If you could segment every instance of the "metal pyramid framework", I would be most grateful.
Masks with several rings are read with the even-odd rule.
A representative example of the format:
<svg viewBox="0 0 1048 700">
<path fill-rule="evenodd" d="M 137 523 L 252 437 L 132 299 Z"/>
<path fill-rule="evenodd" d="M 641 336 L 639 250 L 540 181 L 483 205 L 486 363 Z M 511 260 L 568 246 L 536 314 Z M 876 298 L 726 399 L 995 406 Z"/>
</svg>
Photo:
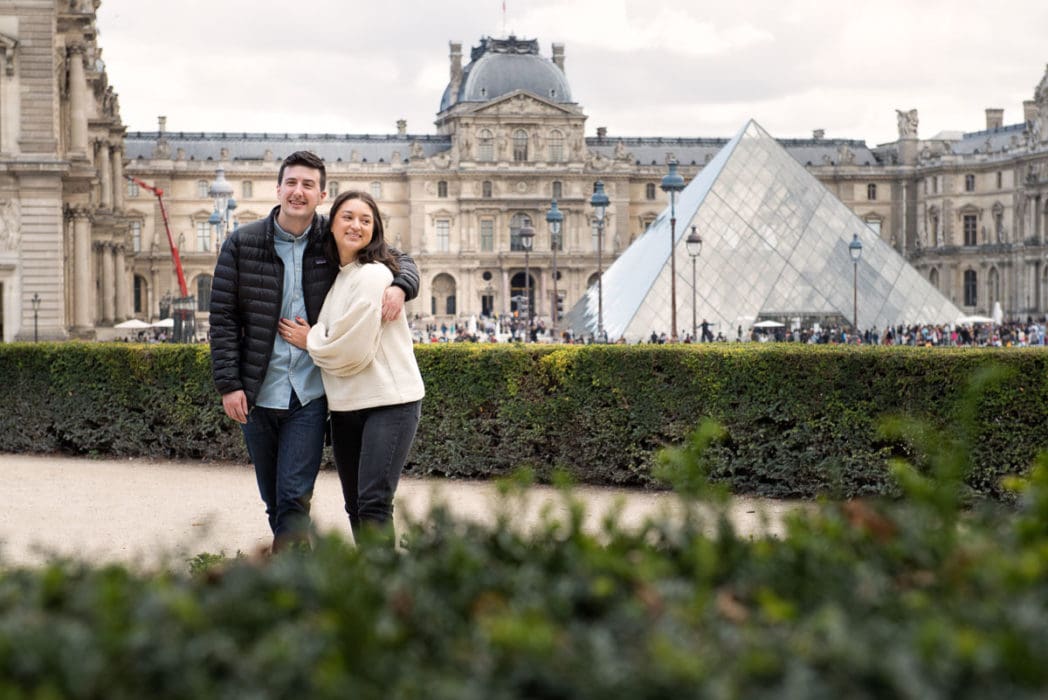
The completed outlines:
<svg viewBox="0 0 1048 700">
<path fill-rule="evenodd" d="M 815 323 L 851 323 L 853 311 L 853 264 L 848 247 L 855 233 L 864 247 L 856 270 L 859 328 L 880 328 L 901 323 L 951 323 L 962 313 L 760 127 L 752 119 L 698 174 L 678 196 L 676 236 L 673 245 L 677 273 L 678 331 L 690 330 L 692 315 L 692 263 L 684 242 L 694 225 L 704 241 L 696 266 L 696 315 L 733 340 L 740 325 L 746 331 L 759 318 L 808 327 Z M 609 340 L 639 341 L 654 332 L 670 334 L 670 210 L 668 206 L 643 234 L 603 274 L 603 328 Z M 578 337 L 598 335 L 598 291 L 595 283 L 569 313 L 565 321 Z"/>
</svg>

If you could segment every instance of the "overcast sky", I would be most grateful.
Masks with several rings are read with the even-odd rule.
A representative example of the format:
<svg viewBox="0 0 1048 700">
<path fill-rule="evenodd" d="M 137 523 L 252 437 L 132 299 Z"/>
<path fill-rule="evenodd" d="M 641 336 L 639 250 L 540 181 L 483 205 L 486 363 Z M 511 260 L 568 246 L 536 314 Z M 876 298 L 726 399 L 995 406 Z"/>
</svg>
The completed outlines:
<svg viewBox="0 0 1048 700">
<path fill-rule="evenodd" d="M 1031 98 L 1048 62 L 1048 0 L 880 0 L 876 2 L 796 0 L 505 0 L 466 0 L 384 0 L 378 3 L 343 0 L 178 0 L 174 2 L 103 0 L 98 13 L 99 39 L 111 84 L 119 94 L 122 118 L 130 131 L 154 131 L 158 115 L 167 115 L 169 131 L 393 134 L 397 118 L 406 118 L 410 134 L 434 133 L 433 121 L 449 76 L 448 41 L 462 42 L 465 58 L 482 35 L 536 38 L 546 58 L 552 42 L 565 43 L 566 72 L 574 99 L 587 113 L 586 135 L 605 125 L 610 136 L 731 137 L 751 116 L 777 137 L 809 137 L 813 129 L 824 128 L 827 137 L 856 138 L 873 145 L 897 138 L 896 109 L 918 109 L 922 139 L 944 130 L 975 131 L 985 127 L 985 107 L 1003 107 L 1006 124 L 1022 121 L 1022 102 Z"/>
</svg>

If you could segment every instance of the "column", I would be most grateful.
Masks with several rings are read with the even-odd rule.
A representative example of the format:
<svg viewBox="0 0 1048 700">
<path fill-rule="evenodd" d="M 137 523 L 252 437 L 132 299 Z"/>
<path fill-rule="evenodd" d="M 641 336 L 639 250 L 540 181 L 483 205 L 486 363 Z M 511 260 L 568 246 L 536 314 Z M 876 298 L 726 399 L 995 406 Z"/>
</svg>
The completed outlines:
<svg viewBox="0 0 1048 700">
<path fill-rule="evenodd" d="M 108 141 L 103 139 L 98 141 L 98 159 L 96 163 L 96 168 L 101 183 L 100 208 L 109 210 L 113 209 L 113 187 L 110 156 L 110 147 Z"/>
<path fill-rule="evenodd" d="M 509 270 L 503 267 L 500 271 L 502 276 L 501 283 L 501 309 L 500 316 L 506 316 L 510 311 L 510 306 L 509 302 L 510 294 L 510 283 Z"/>
<path fill-rule="evenodd" d="M 91 295 L 91 223 L 89 213 L 83 209 L 76 209 L 71 212 L 73 218 L 74 248 L 73 274 L 74 278 L 74 324 L 76 328 L 81 330 L 89 328 L 93 325 L 90 309 Z"/>
<path fill-rule="evenodd" d="M 87 156 L 88 138 L 87 113 L 87 90 L 84 65 L 85 48 L 83 44 L 74 44 L 68 48 L 70 113 L 70 138 L 69 151 Z"/>
<path fill-rule="evenodd" d="M 97 244 L 102 262 L 102 282 L 101 286 L 102 304 L 102 325 L 111 325 L 114 318 L 115 285 L 114 278 L 114 263 L 113 244 L 109 242 Z"/>
<path fill-rule="evenodd" d="M 129 283 L 129 274 L 126 267 L 125 246 L 121 244 L 115 244 L 115 275 L 116 315 L 114 320 L 121 321 L 128 319 L 131 315 L 130 306 Z"/>
<path fill-rule="evenodd" d="M 119 211 L 123 210 L 124 204 L 123 200 L 125 189 L 125 182 L 123 166 L 123 147 L 119 145 L 113 147 L 111 160 L 112 164 L 113 198 L 113 206 L 115 210 Z"/>
</svg>

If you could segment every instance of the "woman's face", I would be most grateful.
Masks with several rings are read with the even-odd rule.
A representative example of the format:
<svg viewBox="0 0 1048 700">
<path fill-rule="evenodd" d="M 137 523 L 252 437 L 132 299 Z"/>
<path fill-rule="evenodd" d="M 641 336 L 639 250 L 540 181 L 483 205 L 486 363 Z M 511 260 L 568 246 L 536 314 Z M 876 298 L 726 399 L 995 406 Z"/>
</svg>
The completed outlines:
<svg viewBox="0 0 1048 700">
<path fill-rule="evenodd" d="M 331 219 L 331 228 L 339 254 L 340 263 L 344 265 L 354 261 L 361 250 L 371 242 L 374 230 L 373 212 L 365 202 L 359 199 L 347 199 Z"/>
</svg>

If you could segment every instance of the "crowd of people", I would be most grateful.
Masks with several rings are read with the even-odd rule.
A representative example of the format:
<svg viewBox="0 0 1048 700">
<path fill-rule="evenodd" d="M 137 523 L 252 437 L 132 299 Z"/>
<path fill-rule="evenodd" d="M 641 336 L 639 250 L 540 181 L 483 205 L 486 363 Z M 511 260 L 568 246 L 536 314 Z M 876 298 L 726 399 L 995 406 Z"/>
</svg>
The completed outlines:
<svg viewBox="0 0 1048 700">
<path fill-rule="evenodd" d="M 812 344 L 844 344 L 924 346 L 931 347 L 1011 347 L 1044 346 L 1046 342 L 1046 325 L 1030 318 L 1023 322 L 960 324 L 901 324 L 879 328 L 868 328 L 859 333 L 846 326 L 795 328 L 784 327 L 750 328 L 737 327 L 733 342 L 792 342 Z M 540 319 L 529 328 L 513 319 L 502 321 L 496 316 L 424 323 L 418 316 L 410 323 L 415 343 L 482 342 L 534 342 L 575 344 L 599 342 L 625 344 L 625 339 L 595 338 L 591 336 L 577 336 L 569 329 L 561 329 L 555 333 Z M 677 343 L 730 342 L 723 332 L 713 333 L 707 323 L 693 335 L 689 329 L 681 330 Z M 667 332 L 652 331 L 649 336 L 637 343 L 662 344 L 674 342 Z"/>
</svg>

